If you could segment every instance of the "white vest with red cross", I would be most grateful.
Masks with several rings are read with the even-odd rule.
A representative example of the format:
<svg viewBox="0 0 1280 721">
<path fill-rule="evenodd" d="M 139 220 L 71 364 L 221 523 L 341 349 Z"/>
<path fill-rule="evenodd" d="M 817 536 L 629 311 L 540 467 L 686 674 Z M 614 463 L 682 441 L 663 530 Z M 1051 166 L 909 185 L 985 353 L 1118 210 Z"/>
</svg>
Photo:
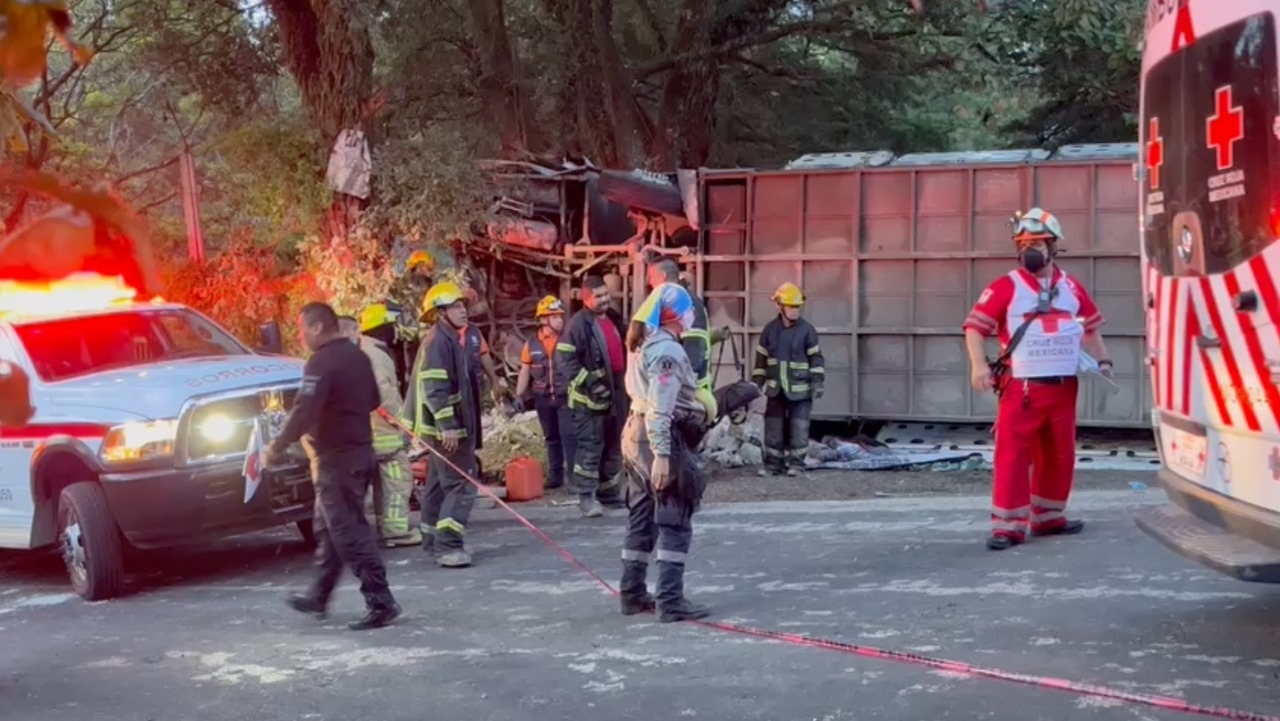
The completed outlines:
<svg viewBox="0 0 1280 721">
<path fill-rule="evenodd" d="M 1059 276 L 1052 293 L 1049 312 L 1041 314 L 1030 322 L 1021 340 L 1011 355 L 1011 376 L 1019 379 L 1049 377 L 1075 376 L 1079 369 L 1081 346 L 1085 330 L 1080 314 L 1080 298 L 1074 286 L 1074 281 L 1064 273 Z M 1036 312 L 1042 293 L 1050 293 L 1049 289 L 1019 270 L 1009 272 L 1013 287 L 1013 296 L 1008 306 L 1006 327 L 1011 335 Z"/>
</svg>

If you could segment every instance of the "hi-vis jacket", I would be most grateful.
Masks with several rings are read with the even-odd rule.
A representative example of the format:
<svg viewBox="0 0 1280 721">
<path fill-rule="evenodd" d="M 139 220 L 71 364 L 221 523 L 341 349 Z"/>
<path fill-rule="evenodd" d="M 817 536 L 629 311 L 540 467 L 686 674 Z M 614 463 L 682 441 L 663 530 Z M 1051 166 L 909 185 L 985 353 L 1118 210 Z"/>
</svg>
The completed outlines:
<svg viewBox="0 0 1280 721">
<path fill-rule="evenodd" d="M 611 411 L 614 392 L 618 390 L 613 387 L 613 375 L 603 332 L 600 326 L 601 318 L 589 309 L 584 308 L 573 315 L 557 343 L 554 370 L 556 395 L 567 399 L 569 409 L 584 409 L 604 413 Z M 610 318 L 604 317 L 602 322 L 613 322 Z"/>
<path fill-rule="evenodd" d="M 780 316 L 770 321 L 761 332 L 756 349 L 755 363 L 751 375 L 754 382 L 764 382 L 764 394 L 772 398 L 780 393 L 787 400 L 798 401 L 811 399 L 813 387 L 821 387 L 825 380 L 825 363 L 819 342 L 818 334 L 813 325 L 803 318 L 799 318 L 792 326 L 786 328 Z"/>
<path fill-rule="evenodd" d="M 387 411 L 393 417 L 402 417 L 404 405 L 400 395 L 395 363 L 386 345 L 379 340 L 366 336 L 361 336 L 359 340 L 360 348 L 370 360 L 378 387 L 381 408 Z M 400 450 L 406 445 L 400 431 L 376 413 L 371 416 L 374 450 L 377 455 L 383 456 Z"/>
<path fill-rule="evenodd" d="M 650 332 L 639 351 L 632 354 L 625 376 L 626 390 L 631 400 L 631 414 L 643 416 L 651 450 L 655 455 L 670 456 L 672 447 L 673 418 L 678 414 L 705 414 L 704 408 L 696 399 L 696 380 L 687 353 L 679 341 L 667 330 L 659 328 Z"/>
<path fill-rule="evenodd" d="M 415 435 L 438 439 L 442 438 L 443 431 L 458 430 L 465 436 L 474 438 L 478 450 L 481 446 L 480 422 L 466 351 L 459 342 L 457 332 L 445 322 L 437 322 L 427 333 L 416 356 L 412 376 L 413 380 L 405 401 L 406 423 L 414 429 Z"/>
<path fill-rule="evenodd" d="M 694 310 L 694 326 L 682 334 L 680 342 L 687 354 L 699 388 L 712 389 L 711 366 L 711 338 L 707 310 L 701 299 L 690 292 Z"/>
</svg>

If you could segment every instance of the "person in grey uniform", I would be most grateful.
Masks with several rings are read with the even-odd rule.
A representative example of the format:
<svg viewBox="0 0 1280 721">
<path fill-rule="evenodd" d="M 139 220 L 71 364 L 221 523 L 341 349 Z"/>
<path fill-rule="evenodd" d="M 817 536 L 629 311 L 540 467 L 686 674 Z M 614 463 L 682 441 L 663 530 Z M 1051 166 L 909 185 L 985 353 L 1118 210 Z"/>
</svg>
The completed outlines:
<svg viewBox="0 0 1280 721">
<path fill-rule="evenodd" d="M 622 553 L 621 610 L 624 615 L 633 615 L 658 608 L 660 622 L 695 620 L 709 616 L 709 608 L 689 601 L 684 595 L 684 570 L 693 535 L 692 518 L 700 503 L 706 480 L 692 455 L 706 431 L 707 411 L 695 397 L 697 380 L 679 337 L 693 325 L 693 302 L 687 291 L 678 284 L 665 283 L 654 290 L 633 319 L 644 323 L 648 333 L 637 351 L 631 352 L 624 383 L 630 399 L 630 411 L 622 433 L 621 452 L 628 481 L 626 492 L 629 519 Z M 650 595 L 647 588 L 647 565 L 655 554 L 658 567 L 657 597 Z"/>
</svg>

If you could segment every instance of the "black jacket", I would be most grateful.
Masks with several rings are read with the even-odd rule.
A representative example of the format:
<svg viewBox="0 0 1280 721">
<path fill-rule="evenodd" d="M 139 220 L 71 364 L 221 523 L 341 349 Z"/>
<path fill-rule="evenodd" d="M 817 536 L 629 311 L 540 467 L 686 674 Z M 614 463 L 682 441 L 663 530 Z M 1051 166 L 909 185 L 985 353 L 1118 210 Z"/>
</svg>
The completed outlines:
<svg viewBox="0 0 1280 721">
<path fill-rule="evenodd" d="M 770 321 L 764 328 L 759 336 L 754 365 L 751 375 L 754 382 L 763 386 L 764 393 L 771 398 L 780 394 L 787 400 L 798 401 L 810 399 L 815 388 L 822 388 L 825 381 L 825 361 L 820 346 L 818 333 L 812 324 L 800 317 L 792 326 L 786 327 L 780 316 Z"/>
<path fill-rule="evenodd" d="M 439 439 L 445 430 L 461 430 L 464 435 L 475 439 L 477 449 L 482 448 L 476 376 L 481 371 L 470 367 L 467 350 L 459 342 L 457 331 L 444 322 L 437 322 L 428 331 L 421 344 L 415 361 L 409 389 L 404 406 L 405 423 L 414 430 L 415 435 Z"/>
<path fill-rule="evenodd" d="M 302 384 L 290 414 L 279 434 L 271 444 L 272 451 L 280 453 L 306 433 L 313 437 L 315 451 L 321 464 L 360 458 L 366 454 L 373 459 L 372 434 L 370 416 L 381 404 L 373 368 L 366 354 L 357 346 L 344 338 L 336 338 L 321 345 L 306 362 Z"/>
<path fill-rule="evenodd" d="M 603 413 L 609 412 L 615 394 L 624 392 L 621 388 L 616 388 L 603 333 L 598 316 L 591 309 L 583 308 L 571 317 L 557 343 L 556 349 L 554 381 L 557 395 L 566 399 L 569 408 L 581 408 Z M 613 323 L 621 340 L 623 332 L 611 314 L 606 314 L 607 322 Z"/>
</svg>

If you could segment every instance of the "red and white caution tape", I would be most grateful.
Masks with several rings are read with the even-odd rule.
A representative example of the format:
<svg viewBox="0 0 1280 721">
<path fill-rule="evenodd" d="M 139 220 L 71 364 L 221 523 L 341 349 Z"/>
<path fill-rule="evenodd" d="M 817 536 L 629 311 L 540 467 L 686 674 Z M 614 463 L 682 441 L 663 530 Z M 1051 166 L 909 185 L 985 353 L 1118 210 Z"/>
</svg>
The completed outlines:
<svg viewBox="0 0 1280 721">
<path fill-rule="evenodd" d="M 686 622 L 720 631 L 871 658 L 901 662 L 948 672 L 1000 680 L 1094 697 L 1111 699 L 1191 714 L 1242 721 L 1280 721 L 1280 717 L 1223 707 L 1201 706 L 1178 698 L 1144 694 L 1056 678 L 1028 675 L 956 661 L 844 642 L 714 621 L 701 620 Z M 403 423 L 380 410 L 386 420 L 410 435 L 416 445 L 421 446 L 459 474 L 570 563 L 584 572 L 611 596 L 618 597 L 618 591 L 594 571 L 485 486 L 436 450 L 413 435 Z"/>
</svg>

